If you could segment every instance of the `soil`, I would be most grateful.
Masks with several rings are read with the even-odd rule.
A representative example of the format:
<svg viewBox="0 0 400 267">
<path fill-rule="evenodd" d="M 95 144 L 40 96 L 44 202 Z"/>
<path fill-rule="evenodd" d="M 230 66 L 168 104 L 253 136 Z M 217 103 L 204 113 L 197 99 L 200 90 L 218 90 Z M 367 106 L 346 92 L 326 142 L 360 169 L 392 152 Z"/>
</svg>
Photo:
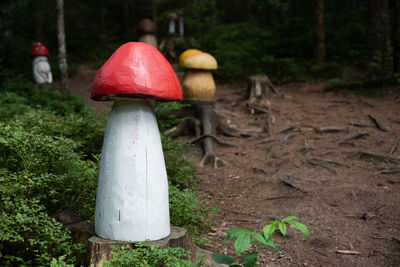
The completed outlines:
<svg viewBox="0 0 400 267">
<path fill-rule="evenodd" d="M 309 241 L 290 227 L 285 238 L 277 233 L 272 238 L 281 248 L 280 253 L 268 248 L 261 249 L 259 266 L 400 266 L 400 105 L 392 93 L 383 97 L 368 98 L 347 93 L 327 92 L 323 90 L 324 83 L 312 84 L 290 84 L 276 87 L 284 96 L 270 99 L 272 114 L 272 137 L 265 132 L 267 114 L 252 114 L 242 105 L 235 105 L 244 95 L 246 88 L 233 85 L 217 85 L 215 109 L 231 127 L 252 132 L 250 137 L 217 137 L 226 142 L 234 143 L 236 147 L 214 145 L 215 153 L 229 164 L 216 169 L 210 165 L 203 167 L 198 166 L 198 171 L 203 179 L 199 186 L 200 194 L 215 203 L 220 210 L 213 227 L 207 235 L 208 241 L 204 246 L 210 251 L 234 255 L 231 243 L 223 244 L 224 230 L 234 228 L 244 228 L 259 232 L 268 221 L 294 215 L 311 231 Z M 70 82 L 76 93 L 82 96 L 99 111 L 108 110 L 111 105 L 89 101 L 90 87 L 95 71 L 82 65 Z M 202 148 L 197 146 L 197 153 L 191 154 L 190 160 L 197 166 L 202 157 Z M 345 138 L 360 133 L 361 137 L 346 142 Z M 339 254 L 338 250 L 351 251 L 358 255 Z M 371 118 L 375 118 L 382 128 L 378 128 Z"/>
</svg>

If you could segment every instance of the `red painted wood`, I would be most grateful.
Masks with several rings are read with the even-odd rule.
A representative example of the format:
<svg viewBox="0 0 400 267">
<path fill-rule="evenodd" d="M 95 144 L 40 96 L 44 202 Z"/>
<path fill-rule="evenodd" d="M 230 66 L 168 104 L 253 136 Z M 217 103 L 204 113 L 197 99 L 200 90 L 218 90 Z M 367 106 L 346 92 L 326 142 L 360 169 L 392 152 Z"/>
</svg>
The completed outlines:
<svg viewBox="0 0 400 267">
<path fill-rule="evenodd" d="M 159 101 L 182 101 L 182 90 L 178 79 L 170 64 L 158 50 L 152 46 L 145 43 L 137 42 L 129 42 L 117 49 L 114 53 L 99 70 L 96 75 L 93 82 L 91 96 L 93 100 L 102 101 L 108 101 L 114 97 L 141 98 L 153 99 Z"/>
<path fill-rule="evenodd" d="M 47 48 L 41 43 L 39 42 L 37 42 L 33 44 L 31 48 L 30 55 L 31 57 L 42 56 L 49 56 L 49 52 Z"/>
</svg>

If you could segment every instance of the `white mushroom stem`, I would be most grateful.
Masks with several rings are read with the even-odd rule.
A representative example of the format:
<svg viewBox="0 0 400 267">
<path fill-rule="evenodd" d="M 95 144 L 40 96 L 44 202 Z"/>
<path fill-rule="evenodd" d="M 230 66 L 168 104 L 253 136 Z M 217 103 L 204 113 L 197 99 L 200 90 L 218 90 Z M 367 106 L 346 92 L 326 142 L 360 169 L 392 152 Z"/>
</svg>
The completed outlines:
<svg viewBox="0 0 400 267">
<path fill-rule="evenodd" d="M 32 68 L 33 66 L 33 76 L 36 83 L 39 84 L 52 83 L 53 80 L 52 75 L 51 69 L 48 60 L 49 59 L 45 56 L 38 56 L 33 59 Z"/>
<path fill-rule="evenodd" d="M 102 238 L 113 240 L 130 241 L 158 240 L 170 235 L 170 226 L 168 196 L 168 182 L 159 131 L 152 104 L 150 100 L 119 100 L 114 103 L 106 128 L 100 165 L 95 216 L 95 233 Z"/>
<path fill-rule="evenodd" d="M 169 22 L 169 33 L 171 34 L 175 34 L 175 21 L 171 19 Z"/>
<path fill-rule="evenodd" d="M 145 34 L 141 36 L 138 41 L 141 42 L 143 42 L 153 46 L 153 47 L 157 48 L 157 42 L 156 38 L 154 34 Z"/>
</svg>

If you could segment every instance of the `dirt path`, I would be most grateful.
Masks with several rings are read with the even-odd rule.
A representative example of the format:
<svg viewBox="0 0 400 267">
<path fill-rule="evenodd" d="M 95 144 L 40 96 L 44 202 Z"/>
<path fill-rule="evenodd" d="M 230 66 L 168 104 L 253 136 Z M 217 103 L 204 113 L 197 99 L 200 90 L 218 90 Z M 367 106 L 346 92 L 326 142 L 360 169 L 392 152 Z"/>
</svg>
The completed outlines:
<svg viewBox="0 0 400 267">
<path fill-rule="evenodd" d="M 228 162 L 228 166 L 214 169 L 210 166 L 197 168 L 203 179 L 200 185 L 200 193 L 213 200 L 221 210 L 214 227 L 208 234 L 209 241 L 206 245 L 209 250 L 232 254 L 232 248 L 222 245 L 223 230 L 231 228 L 245 228 L 260 232 L 267 221 L 275 218 L 280 219 L 292 215 L 300 217 L 310 230 L 310 240 L 306 240 L 299 234 L 290 229 L 286 238 L 276 235 L 272 238 L 282 247 L 278 254 L 271 249 L 262 249 L 259 266 L 400 266 L 400 145 L 394 146 L 400 137 L 400 104 L 394 101 L 394 97 L 368 98 L 344 94 L 323 92 L 320 85 L 291 84 L 279 87 L 285 97 L 272 99 L 272 111 L 275 121 L 272 126 L 274 135 L 270 137 L 261 132 L 267 121 L 264 114 L 251 114 L 241 107 L 231 107 L 233 103 L 243 95 L 245 88 L 226 86 L 217 86 L 215 110 L 225 117 L 227 123 L 239 129 L 252 130 L 261 133 L 249 138 L 220 137 L 226 142 L 235 143 L 237 147 L 215 146 L 216 153 Z M 71 80 L 76 92 L 88 99 L 91 82 L 95 72 L 83 66 Z M 339 255 L 335 250 L 356 250 L 360 255 Z M 202 153 L 200 147 L 191 159 L 196 165 L 200 161 Z M 372 115 L 387 131 L 379 130 L 368 115 Z M 110 105 L 96 104 L 98 110 L 108 109 Z M 360 138 L 346 141 L 346 138 L 360 133 Z"/>
</svg>

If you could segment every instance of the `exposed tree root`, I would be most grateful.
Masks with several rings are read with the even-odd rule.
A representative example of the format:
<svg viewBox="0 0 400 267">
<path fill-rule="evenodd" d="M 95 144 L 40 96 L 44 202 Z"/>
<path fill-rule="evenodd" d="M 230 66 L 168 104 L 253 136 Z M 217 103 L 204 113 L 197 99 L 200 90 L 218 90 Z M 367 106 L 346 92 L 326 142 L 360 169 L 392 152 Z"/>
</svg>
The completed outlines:
<svg viewBox="0 0 400 267">
<path fill-rule="evenodd" d="M 237 146 L 234 144 L 222 141 L 217 137 L 217 133 L 232 137 L 245 137 L 252 136 L 252 134 L 248 132 L 243 132 L 231 127 L 225 123 L 221 116 L 214 111 L 211 104 L 198 104 L 187 107 L 180 110 L 174 115 L 179 118 L 188 117 L 188 119 L 179 123 L 178 125 L 166 131 L 165 134 L 172 136 L 176 136 L 193 133 L 196 137 L 186 142 L 189 143 L 195 143 L 201 141 L 203 146 L 204 155 L 199 165 L 203 166 L 210 162 L 211 162 L 215 169 L 220 166 L 227 165 L 226 161 L 216 155 L 213 148 L 213 141 L 221 145 L 230 146 Z"/>
</svg>

